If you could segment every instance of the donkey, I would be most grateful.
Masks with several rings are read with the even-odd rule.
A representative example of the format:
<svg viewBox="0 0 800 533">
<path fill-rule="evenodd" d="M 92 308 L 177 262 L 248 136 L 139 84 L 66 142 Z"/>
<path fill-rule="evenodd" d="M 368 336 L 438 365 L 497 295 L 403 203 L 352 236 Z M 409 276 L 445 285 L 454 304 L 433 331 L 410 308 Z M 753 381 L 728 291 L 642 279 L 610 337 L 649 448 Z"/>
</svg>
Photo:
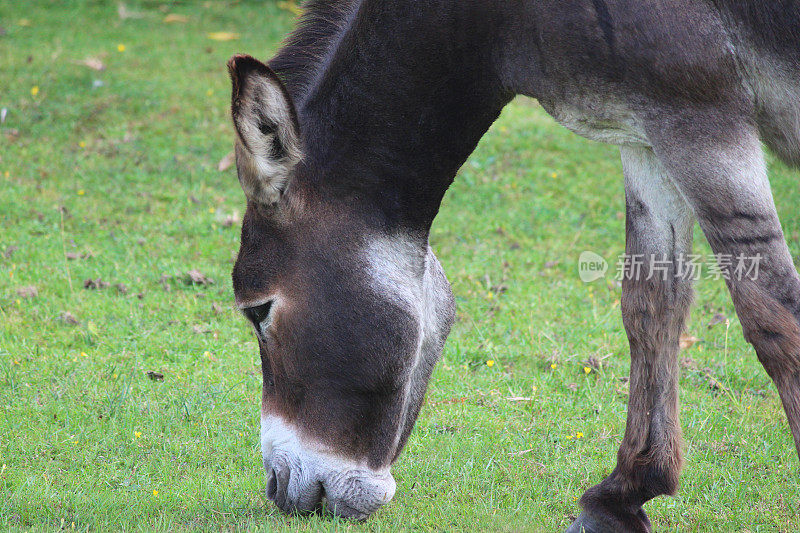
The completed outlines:
<svg viewBox="0 0 800 533">
<path fill-rule="evenodd" d="M 269 65 L 239 54 L 229 61 L 238 176 L 248 201 L 232 280 L 237 304 L 256 329 L 263 370 L 261 437 L 268 496 L 284 511 L 309 512 L 325 504 L 338 515 L 363 520 L 392 498 L 396 487 L 390 472 L 418 416 L 428 381 L 454 319 L 454 303 L 444 272 L 428 243 L 429 230 L 447 188 L 484 133 L 515 94 L 533 97 L 560 123 L 584 137 L 620 146 L 627 204 L 626 253 L 644 258 L 639 276 L 624 276 L 621 308 L 632 360 L 627 425 L 613 473 L 583 494 L 581 513 L 568 532 L 639 532 L 652 530 L 642 505 L 654 497 L 676 493 L 682 460 L 678 402 L 678 343 L 692 299 L 691 281 L 675 264 L 691 251 L 694 222 L 698 221 L 716 254 L 761 256 L 759 276 L 727 281 L 746 337 L 776 385 L 800 452 L 800 282 L 773 203 L 761 140 L 791 165 L 800 163 L 800 0 L 311 0 L 299 26 Z M 669 264 L 667 276 L 651 275 L 655 257 Z"/>
</svg>

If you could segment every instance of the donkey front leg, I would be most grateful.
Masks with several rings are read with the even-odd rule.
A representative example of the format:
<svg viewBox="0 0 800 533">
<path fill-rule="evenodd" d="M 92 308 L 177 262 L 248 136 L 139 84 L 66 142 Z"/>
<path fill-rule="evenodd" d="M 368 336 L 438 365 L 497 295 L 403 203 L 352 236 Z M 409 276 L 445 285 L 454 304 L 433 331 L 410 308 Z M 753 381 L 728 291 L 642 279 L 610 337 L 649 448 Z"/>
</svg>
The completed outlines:
<svg viewBox="0 0 800 533">
<path fill-rule="evenodd" d="M 569 529 L 568 533 L 646 532 L 650 530 L 650 523 L 641 506 L 647 501 L 662 494 L 673 494 L 677 489 L 681 460 L 681 437 L 678 408 L 678 362 L 679 340 L 692 299 L 691 271 L 683 268 L 684 261 L 691 252 L 694 218 L 689 207 L 652 151 L 643 147 L 623 147 L 621 151 L 625 178 L 627 210 L 626 237 L 626 268 L 624 273 L 621 304 L 624 324 L 629 339 L 631 356 L 630 389 L 626 430 L 618 455 L 616 468 L 605 480 L 587 491 L 581 499 L 582 513 Z"/>
</svg>

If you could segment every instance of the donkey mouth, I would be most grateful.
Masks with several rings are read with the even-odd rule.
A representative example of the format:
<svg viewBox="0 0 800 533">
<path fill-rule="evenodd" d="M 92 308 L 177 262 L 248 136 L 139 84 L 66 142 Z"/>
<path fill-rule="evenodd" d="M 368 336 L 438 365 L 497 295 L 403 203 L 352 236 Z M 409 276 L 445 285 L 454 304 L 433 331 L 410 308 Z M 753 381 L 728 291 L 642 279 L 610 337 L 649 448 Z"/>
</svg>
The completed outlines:
<svg viewBox="0 0 800 533">
<path fill-rule="evenodd" d="M 277 505 L 284 513 L 305 515 L 315 513 L 356 520 L 364 520 L 393 498 L 396 486 L 395 482 L 390 473 L 378 476 L 370 472 L 360 471 L 337 472 L 333 471 L 322 472 L 306 469 L 296 463 L 290 467 L 279 458 L 270 470 L 266 491 L 267 497 Z"/>
</svg>

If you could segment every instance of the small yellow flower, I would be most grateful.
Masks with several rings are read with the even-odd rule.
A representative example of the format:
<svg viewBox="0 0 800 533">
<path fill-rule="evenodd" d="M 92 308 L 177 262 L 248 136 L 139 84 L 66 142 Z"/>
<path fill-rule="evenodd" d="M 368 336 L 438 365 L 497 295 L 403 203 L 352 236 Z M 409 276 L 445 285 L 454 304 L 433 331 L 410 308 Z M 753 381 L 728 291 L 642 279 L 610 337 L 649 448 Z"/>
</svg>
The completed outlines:
<svg viewBox="0 0 800 533">
<path fill-rule="evenodd" d="M 10 176 L 10 171 L 5 171 L 4 176 L 7 178 L 11 177 Z"/>
<path fill-rule="evenodd" d="M 573 437 L 573 435 L 567 435 L 566 438 L 567 440 L 571 440 Z"/>
<path fill-rule="evenodd" d="M 126 49 L 125 45 L 123 44 L 118 44 L 117 47 L 118 52 L 124 52 Z"/>
<path fill-rule="evenodd" d="M 210 214 L 214 214 L 216 210 L 215 209 L 214 207 L 210 207 L 208 211 Z"/>
<path fill-rule="evenodd" d="M 554 363 L 553 362 L 550 366 L 551 369 L 555 370 L 557 367 L 558 366 Z"/>
<path fill-rule="evenodd" d="M 586 374 L 587 374 L 591 373 L 592 369 L 590 367 L 586 366 L 583 369 L 585 373 Z"/>
<path fill-rule="evenodd" d="M 582 432 L 577 432 L 575 436 L 576 436 L 576 439 L 580 439 L 584 436 Z"/>
<path fill-rule="evenodd" d="M 78 361 L 77 357 L 75 357 L 71 360 L 73 360 L 73 362 L 77 362 Z"/>
<path fill-rule="evenodd" d="M 212 89 L 208 89 L 206 93 L 206 94 L 208 97 L 213 96 L 214 92 Z"/>
<path fill-rule="evenodd" d="M 80 355 L 82 357 L 87 357 L 87 354 L 85 352 L 81 352 Z"/>
<path fill-rule="evenodd" d="M 112 375 L 112 379 L 117 379 L 118 375 L 117 373 L 113 373 Z"/>
<path fill-rule="evenodd" d="M 77 193 L 80 197 L 81 196 L 85 195 L 85 190 L 81 189 L 77 191 Z"/>
<path fill-rule="evenodd" d="M 84 141 L 80 141 L 79 143 L 79 147 L 81 148 L 85 148 L 86 146 L 86 142 Z"/>
<path fill-rule="evenodd" d="M 154 489 L 153 492 L 153 496 L 157 496 L 159 492 L 159 491 Z"/>
<path fill-rule="evenodd" d="M 556 172 L 552 172 L 554 173 L 551 173 L 551 178 L 554 179 L 558 177 L 558 174 Z"/>
<path fill-rule="evenodd" d="M 140 438 L 141 436 L 141 432 L 137 431 L 134 432 L 134 437 L 136 438 Z"/>
<path fill-rule="evenodd" d="M 487 360 L 486 363 L 487 366 L 490 367 L 494 366 L 495 363 L 494 360 Z"/>
<path fill-rule="evenodd" d="M 536 392 L 538 390 L 536 386 L 533 386 L 532 389 L 533 392 Z"/>
<path fill-rule="evenodd" d="M 33 86 L 30 91 L 32 96 L 37 96 L 39 92 L 39 87 L 37 86 Z"/>
<path fill-rule="evenodd" d="M 72 440 L 73 444 L 78 444 L 79 442 L 78 440 L 74 440 L 73 442 Z"/>
<path fill-rule="evenodd" d="M 211 353 L 209 351 L 205 351 L 203 355 L 204 357 L 211 358 Z"/>
</svg>

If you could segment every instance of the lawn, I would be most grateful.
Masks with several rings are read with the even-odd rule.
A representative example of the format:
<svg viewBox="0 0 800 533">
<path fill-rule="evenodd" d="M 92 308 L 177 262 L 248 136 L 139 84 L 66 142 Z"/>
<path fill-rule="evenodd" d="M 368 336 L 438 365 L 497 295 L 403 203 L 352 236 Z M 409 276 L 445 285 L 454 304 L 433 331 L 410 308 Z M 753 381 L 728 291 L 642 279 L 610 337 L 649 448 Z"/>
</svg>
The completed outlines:
<svg viewBox="0 0 800 533">
<path fill-rule="evenodd" d="M 558 531 L 568 525 L 583 491 L 610 473 L 624 428 L 629 360 L 619 309 L 620 287 L 612 278 L 585 285 L 577 275 L 578 254 L 589 249 L 614 262 L 624 248 L 624 200 L 618 151 L 582 139 L 556 125 L 533 100 L 519 99 L 510 104 L 462 170 L 445 201 L 430 238 L 453 284 L 459 315 L 408 446 L 393 470 L 398 484 L 396 500 L 362 525 L 326 518 L 287 518 L 266 500 L 259 447 L 260 368 L 252 330 L 234 309 L 230 277 L 244 200 L 233 169 L 217 168 L 232 146 L 226 59 L 240 51 L 268 60 L 295 19 L 289 4 L 272 2 L 166 2 L 32 1 L 0 0 L 0 156 L 0 529 L 151 530 L 379 531 L 422 530 Z M 687 334 L 698 341 L 682 353 L 681 393 L 686 462 L 679 495 L 646 505 L 657 531 L 796 531 L 800 525 L 798 461 L 776 391 L 744 339 L 722 280 L 701 280 Z M 773 187 L 793 255 L 800 254 L 799 175 L 769 158 Z M 708 255 L 708 245 L 698 232 L 697 250 Z"/>
</svg>

